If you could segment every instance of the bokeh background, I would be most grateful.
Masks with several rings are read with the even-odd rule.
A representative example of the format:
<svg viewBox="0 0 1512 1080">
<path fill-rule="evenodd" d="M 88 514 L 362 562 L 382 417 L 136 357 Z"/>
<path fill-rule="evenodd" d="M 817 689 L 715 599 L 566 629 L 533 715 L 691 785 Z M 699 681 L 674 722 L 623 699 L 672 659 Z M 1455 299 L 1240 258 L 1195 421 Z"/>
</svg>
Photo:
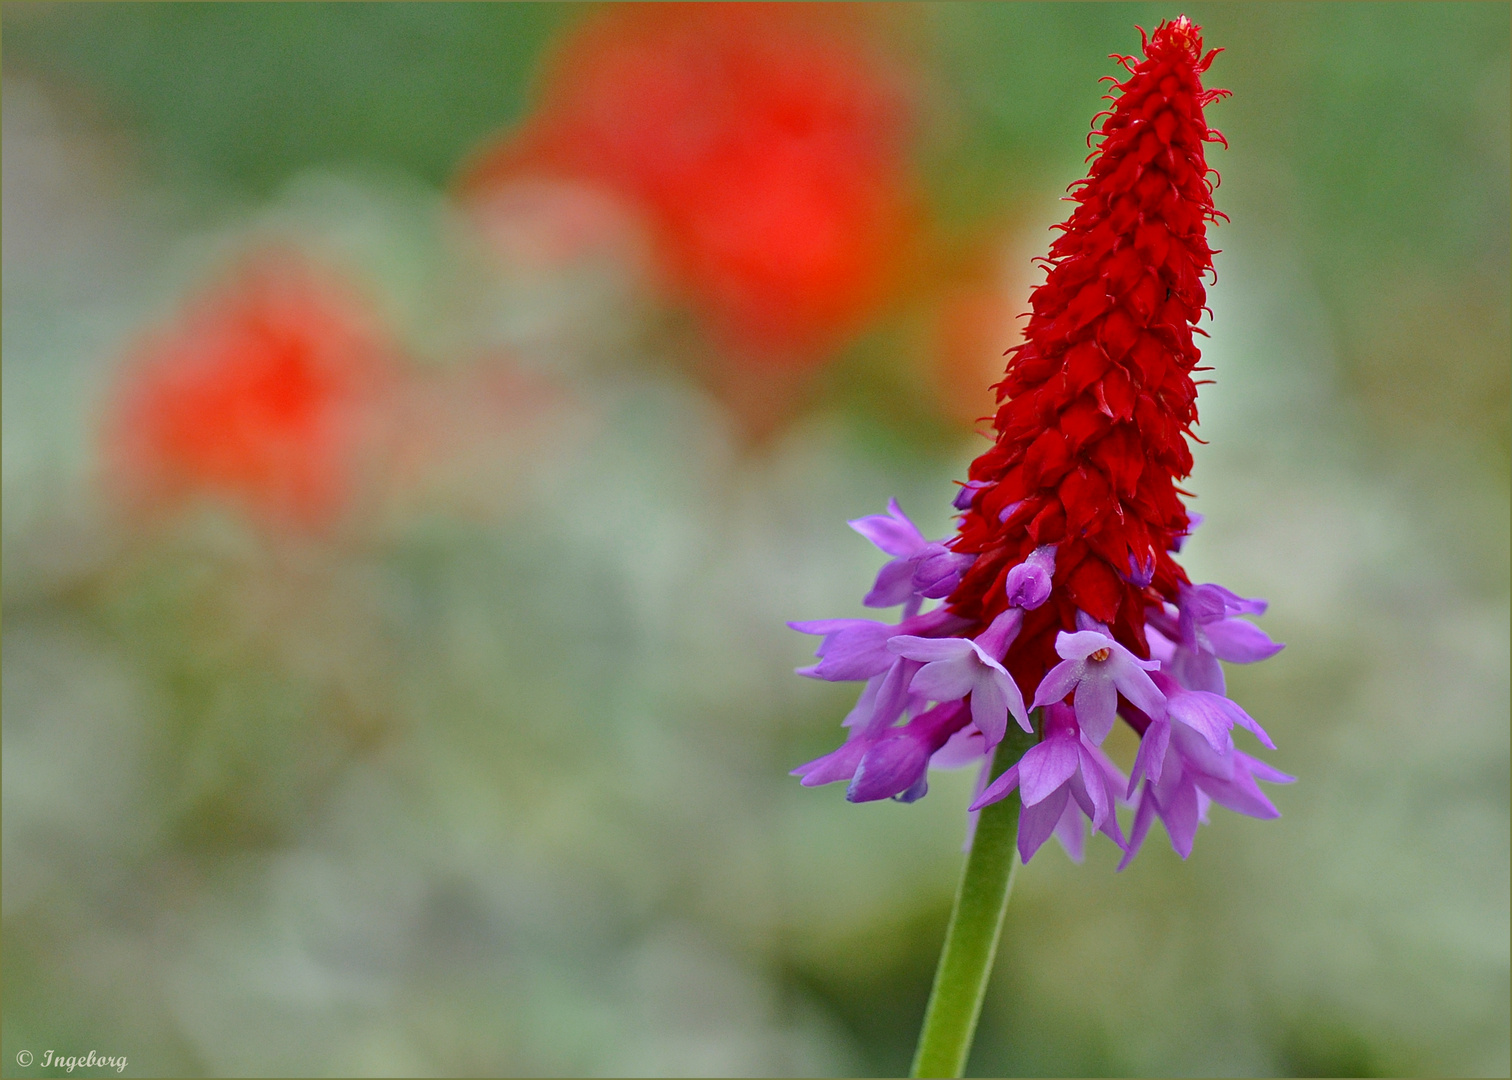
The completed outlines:
<svg viewBox="0 0 1512 1080">
<path fill-rule="evenodd" d="M 1027 297 L 1113 61 L 1174 7 L 1110 4 L 640 9 L 537 5 L 5 4 L 3 10 L 4 1067 L 18 1076 L 17 1051 L 127 1055 L 129 1075 L 887 1075 L 905 1072 L 956 881 L 970 776 L 940 773 L 921 803 L 846 805 L 841 788 L 801 789 L 786 771 L 838 743 L 848 690 L 792 677 L 813 646 L 783 621 L 854 614 L 881 556 L 844 525 L 896 495 L 929 535 L 941 535 Z M 1509 12 L 1505 4 L 1192 5 L 1219 57 L 1208 80 L 1235 93 L 1208 112 L 1233 149 L 1214 149 L 1222 224 L 1194 490 L 1206 521 L 1183 557 L 1193 576 L 1273 601 L 1263 624 L 1287 651 L 1229 676 L 1234 693 L 1277 739 L 1278 822 L 1215 814 L 1184 864 L 1157 832 L 1124 874 L 1105 840 L 1077 868 L 1052 844 L 1021 873 L 971 1068 L 974 1075 L 1507 1075 L 1508 1053 Z"/>
</svg>

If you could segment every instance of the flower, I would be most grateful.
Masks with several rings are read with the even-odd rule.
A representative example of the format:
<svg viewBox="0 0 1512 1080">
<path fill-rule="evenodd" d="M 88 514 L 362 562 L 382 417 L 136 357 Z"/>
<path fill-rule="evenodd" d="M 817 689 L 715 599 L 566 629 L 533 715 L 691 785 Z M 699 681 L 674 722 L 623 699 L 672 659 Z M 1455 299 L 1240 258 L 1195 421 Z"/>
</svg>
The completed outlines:
<svg viewBox="0 0 1512 1080">
<path fill-rule="evenodd" d="M 902 511 L 895 498 L 889 500 L 887 514 L 867 516 L 850 521 L 849 525 L 885 553 L 895 557 L 881 568 L 872 589 L 863 600 L 864 605 L 870 607 L 888 607 L 903 603 L 913 594 L 912 581 L 916 568 L 915 560 L 928 545 L 921 532 Z"/>
<path fill-rule="evenodd" d="M 204 495 L 237 506 L 265 524 L 310 534 L 328 530 L 354 502 L 360 472 L 370 465 L 383 410 L 394 388 L 396 351 L 370 305 L 340 275 L 289 249 L 274 248 L 255 252 L 197 297 L 175 321 L 143 338 L 124 366 L 106 424 L 105 439 L 110 478 L 117 493 L 132 508 L 162 508 Z"/>
<path fill-rule="evenodd" d="M 968 724 L 969 716 L 961 702 L 953 701 L 937 706 L 917 716 L 901 727 L 888 729 L 870 747 L 860 759 L 847 793 L 850 802 L 860 802 L 891 798 L 904 802 L 914 802 L 927 792 L 927 769 L 931 759 L 954 735 Z"/>
<path fill-rule="evenodd" d="M 1282 648 L 1244 617 L 1262 614 L 1267 606 L 1217 585 L 1193 585 L 1174 557 L 1200 518 L 1185 509 L 1179 484 L 1193 468 L 1187 441 L 1196 422 L 1197 321 L 1205 309 L 1204 275 L 1213 269 L 1206 227 L 1215 217 L 1203 144 L 1223 140 L 1204 120 L 1204 108 L 1226 93 L 1201 86 L 1216 51 L 1203 54 L 1200 29 L 1183 16 L 1145 37 L 1143 59 L 1120 58 L 1128 72 L 1098 130 L 1102 138 L 1086 179 L 1072 186 L 1075 209 L 1050 249 L 1022 343 L 1014 347 L 998 395 L 994 444 L 975 459 L 952 504 L 960 511 L 954 536 L 929 543 L 898 508 L 851 523 L 891 557 L 864 602 L 872 606 L 904 605 L 904 619 L 893 628 L 860 620 L 799 625 L 826 634 L 819 663 L 804 674 L 868 678 L 846 746 L 803 768 L 804 784 L 850 776 L 853 801 L 923 795 L 925 762 L 985 751 L 1004 739 L 1009 714 L 1032 734 L 1023 701 L 1044 712 L 1042 740 L 984 790 L 973 810 L 1019 790 L 1023 804 L 1017 843 L 1025 860 L 1055 831 L 1075 858 L 1082 852 L 1083 817 L 1123 847 L 1115 806 L 1126 784 L 1098 749 L 1121 714 L 1142 738 L 1128 795 L 1140 788 L 1132 852 L 1159 815 L 1184 856 L 1208 799 L 1257 817 L 1276 813 L 1254 781 L 1291 779 L 1234 748 L 1230 731 L 1243 725 L 1271 746 L 1262 728 L 1226 697 L 1220 661 L 1254 663 Z M 933 597 L 941 606 L 918 614 Z"/>
<path fill-rule="evenodd" d="M 887 642 L 889 650 L 905 658 L 924 663 L 909 685 L 913 693 L 942 703 L 969 697 L 972 719 L 990 747 L 1001 740 L 1006 730 L 1006 718 L 1009 712 L 1025 731 L 1033 732 L 1021 692 L 998 659 L 1017 634 L 1022 614 L 1016 609 L 1009 609 L 986 631 L 974 640 L 955 637 L 938 639 L 898 634 Z"/>
<path fill-rule="evenodd" d="M 1074 692 L 1074 704 L 1077 721 L 1095 744 L 1101 744 L 1113 726 L 1119 693 L 1147 713 L 1155 714 L 1164 710 L 1164 698 L 1146 672 L 1159 670 L 1159 662 L 1141 660 L 1105 633 L 1090 629 L 1072 633 L 1060 632 L 1055 646 L 1063 661 L 1050 671 L 1040 683 L 1033 701 L 1036 707 L 1057 702 Z"/>
<path fill-rule="evenodd" d="M 522 127 L 482 151 L 462 176 L 463 198 L 476 202 L 502 184 L 529 177 L 596 182 L 640 208 L 652 228 L 660 272 L 673 293 L 694 311 L 710 335 L 747 363 L 803 368 L 823 359 L 882 307 L 897 281 L 922 205 L 908 162 L 915 94 L 912 75 L 884 50 L 865 13 L 805 5 L 646 4 L 614 6 L 584 21 L 564 43 L 544 77 L 539 106 Z"/>
<path fill-rule="evenodd" d="M 1192 687 L 1222 694 L 1226 688 L 1219 660 L 1240 663 L 1250 663 L 1269 658 L 1285 647 L 1271 640 L 1262 629 L 1232 615 L 1263 614 L 1268 605 L 1262 600 L 1247 600 L 1218 585 L 1206 584 L 1194 587 L 1183 585 L 1179 588 L 1175 618 L 1165 607 L 1149 612 L 1148 624 L 1163 638 L 1170 642 L 1170 648 L 1161 647 L 1172 669 L 1181 681 Z"/>
<path fill-rule="evenodd" d="M 937 609 L 927 615 L 908 617 L 895 626 L 864 619 L 823 620 L 788 623 L 790 627 L 804 633 L 822 635 L 823 639 L 816 653 L 821 663 L 796 669 L 796 673 L 816 678 L 834 681 L 868 679 L 885 671 L 895 660 L 895 654 L 888 649 L 888 643 L 896 634 L 929 636 L 961 628 L 962 621 L 953 617 L 945 609 Z"/>
<path fill-rule="evenodd" d="M 1080 862 L 1082 831 L 1078 810 L 1090 819 L 1092 828 L 1108 835 L 1122 849 L 1125 845 L 1115 812 L 1115 799 L 1124 786 L 1123 777 L 1080 728 L 1074 711 L 1058 703 L 1046 709 L 1044 739 L 988 786 L 970 807 L 973 812 L 1004 798 L 1017 787 L 1023 803 L 1017 842 L 1022 860 L 1027 863 L 1052 832 L 1060 834 L 1069 853 Z"/>
<path fill-rule="evenodd" d="M 927 769 L 932 768 L 954 769 L 982 762 L 984 753 L 980 734 L 972 727 L 967 710 L 959 701 L 933 707 L 900 727 L 887 727 L 879 731 L 853 727 L 850 738 L 839 749 L 792 770 L 804 786 L 815 786 L 843 780 L 849 781 L 846 798 L 853 803 L 890 799 L 910 804 L 928 792 Z"/>
<path fill-rule="evenodd" d="M 1184 859 L 1190 854 L 1198 821 L 1205 821 L 1208 803 L 1214 801 L 1234 811 L 1258 818 L 1278 818 L 1279 812 L 1255 783 L 1256 778 L 1284 784 L 1296 779 L 1235 749 L 1231 733 L 1233 726 L 1246 727 L 1266 747 L 1275 749 L 1270 737 L 1242 708 L 1217 693 L 1187 690 L 1165 673 L 1153 676 L 1166 698 L 1165 718 L 1147 722 L 1127 789 L 1130 797 L 1142 783 L 1129 843 L 1119 869 L 1126 867 L 1139 849 L 1156 815 L 1163 821 L 1175 851 Z"/>
<path fill-rule="evenodd" d="M 923 599 L 936 599 L 949 595 L 974 559 L 952 551 L 941 542 L 929 542 L 901 510 L 896 499 L 889 499 L 887 514 L 866 516 L 849 522 L 850 526 L 887 554 L 894 556 L 878 573 L 874 586 L 862 602 L 868 607 L 888 607 L 906 603 L 905 615 L 915 614 Z"/>
</svg>

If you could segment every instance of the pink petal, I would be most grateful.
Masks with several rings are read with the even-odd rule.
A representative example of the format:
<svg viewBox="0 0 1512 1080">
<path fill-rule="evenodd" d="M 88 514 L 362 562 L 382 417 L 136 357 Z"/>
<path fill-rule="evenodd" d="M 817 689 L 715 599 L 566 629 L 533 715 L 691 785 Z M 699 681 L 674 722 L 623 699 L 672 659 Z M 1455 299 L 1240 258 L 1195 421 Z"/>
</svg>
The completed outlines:
<svg viewBox="0 0 1512 1080">
<path fill-rule="evenodd" d="M 895 499 L 889 499 L 888 515 L 872 515 L 853 520 L 847 524 L 887 554 L 897 557 L 909 557 L 927 543 L 919 531 L 901 510 Z"/>
<path fill-rule="evenodd" d="M 1137 659 L 1129 655 L 1127 663 L 1120 662 L 1125 658 L 1119 657 L 1110 658 L 1109 663 L 1111 679 L 1119 692 L 1138 708 L 1152 718 L 1161 716 L 1167 702 L 1165 696 L 1156 686 Z"/>
<path fill-rule="evenodd" d="M 1212 654 L 1182 647 L 1177 649 L 1174 657 L 1169 666 L 1170 672 L 1182 686 L 1190 690 L 1211 692 L 1221 694 L 1225 693 L 1225 682 L 1223 673 L 1218 661 Z"/>
<path fill-rule="evenodd" d="M 872 588 L 863 599 L 863 605 L 872 608 L 892 607 L 909 599 L 915 593 L 912 584 L 914 568 L 911 562 L 905 559 L 893 559 L 880 569 Z"/>
<path fill-rule="evenodd" d="M 887 640 L 887 648 L 893 653 L 924 662 L 935 662 L 955 659 L 975 652 L 972 642 L 966 639 L 953 637 L 941 638 L 930 638 L 907 635 L 896 635 Z"/>
<path fill-rule="evenodd" d="M 1107 635 L 1095 630 L 1082 630 L 1073 633 L 1064 631 L 1058 633 L 1056 641 L 1056 652 L 1064 659 L 1084 660 L 1093 653 L 1101 649 L 1112 648 L 1116 643 Z"/>
<path fill-rule="evenodd" d="M 1005 736 L 1008 700 L 1000 681 L 1011 682 L 1006 675 L 990 672 L 984 677 L 979 677 L 972 688 L 970 701 L 973 723 L 983 735 L 989 745 L 996 745 Z"/>
<path fill-rule="evenodd" d="M 1078 746 L 1082 783 L 1082 787 L 1092 802 L 1092 809 L 1088 816 L 1092 819 L 1094 828 L 1102 828 L 1112 808 L 1106 789 L 1105 777 L 1101 774 L 1101 764 L 1084 747 Z"/>
<path fill-rule="evenodd" d="M 949 659 L 923 665 L 910 685 L 913 693 L 937 701 L 959 700 L 976 687 L 976 674 L 979 669 L 969 661 L 962 659 Z"/>
<path fill-rule="evenodd" d="M 988 747 L 980 731 L 969 725 L 956 731 L 944 745 L 931 758 L 929 767 L 940 769 L 957 769 L 980 762 Z"/>
<path fill-rule="evenodd" d="M 1215 752 L 1222 754 L 1233 747 L 1233 741 L 1229 733 L 1234 719 L 1223 706 L 1230 704 L 1227 699 L 1219 695 L 1206 692 L 1181 692 L 1168 700 L 1167 713 L 1169 717 L 1182 723 L 1201 734 Z"/>
<path fill-rule="evenodd" d="M 1283 772 L 1258 759 L 1240 753 L 1236 755 L 1243 761 L 1246 769 L 1259 779 L 1277 783 L 1291 783 L 1296 781 L 1296 777 Z"/>
<path fill-rule="evenodd" d="M 1155 721 L 1144 731 L 1130 776 L 1126 797 L 1132 797 L 1141 776 L 1148 776 L 1152 782 L 1158 782 L 1169 744 L 1170 724 L 1166 721 Z"/>
<path fill-rule="evenodd" d="M 1019 785 L 1019 765 L 1015 764 L 996 779 L 971 803 L 968 809 L 973 812 L 977 811 L 1004 798 Z"/>
<path fill-rule="evenodd" d="M 1086 667 L 1085 660 L 1071 659 L 1058 664 L 1043 677 L 1035 693 L 1033 707 L 1045 706 L 1060 701 L 1073 690 L 1082 677 Z"/>
<path fill-rule="evenodd" d="M 1200 775 L 1194 776 L 1194 781 L 1216 802 L 1235 812 L 1262 819 L 1272 819 L 1280 816 L 1279 811 L 1243 768 L 1234 769 L 1231 779 L 1225 780 Z"/>
<path fill-rule="evenodd" d="M 871 717 L 860 728 L 873 735 L 891 726 L 904 710 L 908 703 L 909 695 L 908 690 L 910 681 L 916 674 L 920 666 L 917 662 L 899 658 L 887 672 L 878 687 Z"/>
<path fill-rule="evenodd" d="M 1019 764 L 1023 802 L 1026 807 L 1039 803 L 1068 781 L 1078 768 L 1079 759 L 1077 742 L 1070 738 L 1051 738 L 1031 748 L 1024 756 Z"/>
<path fill-rule="evenodd" d="M 1089 669 L 1077 686 L 1073 702 L 1077 720 L 1083 734 L 1099 745 L 1110 732 L 1116 717 L 1116 692 L 1112 680 L 1104 673 Z"/>
<path fill-rule="evenodd" d="M 1215 750 L 1201 734 L 1184 724 L 1174 724 L 1171 729 L 1172 747 L 1183 764 L 1184 772 L 1199 772 L 1225 781 L 1232 775 L 1235 759 L 1231 741 L 1228 747 L 1222 750 Z"/>
<path fill-rule="evenodd" d="M 1273 656 L 1284 648 L 1283 644 L 1275 642 L 1260 628 L 1241 619 L 1230 618 L 1207 624 L 1201 627 L 1211 646 L 1211 650 L 1219 659 L 1239 663 L 1257 662 Z"/>
<path fill-rule="evenodd" d="M 1031 806 L 1024 806 L 1020 816 L 1017 841 L 1022 861 L 1026 864 L 1050 836 L 1066 807 L 1069 797 L 1069 789 L 1063 786 L 1043 801 Z"/>
<path fill-rule="evenodd" d="M 1196 790 L 1192 781 L 1188 780 L 1177 785 L 1170 798 L 1162 801 L 1160 808 L 1162 819 L 1173 847 L 1184 860 L 1190 855 L 1198 823 Z"/>
<path fill-rule="evenodd" d="M 997 680 L 1001 686 L 1007 702 L 1008 709 L 1024 732 L 1030 734 L 1034 733 L 1033 725 L 1025 706 L 1022 694 L 1018 686 L 1011 676 L 1004 672 Z"/>
<path fill-rule="evenodd" d="M 868 739 L 851 739 L 833 752 L 793 769 L 790 775 L 800 776 L 802 786 L 817 786 L 852 778 L 862 758 L 872 745 L 872 741 Z"/>
</svg>

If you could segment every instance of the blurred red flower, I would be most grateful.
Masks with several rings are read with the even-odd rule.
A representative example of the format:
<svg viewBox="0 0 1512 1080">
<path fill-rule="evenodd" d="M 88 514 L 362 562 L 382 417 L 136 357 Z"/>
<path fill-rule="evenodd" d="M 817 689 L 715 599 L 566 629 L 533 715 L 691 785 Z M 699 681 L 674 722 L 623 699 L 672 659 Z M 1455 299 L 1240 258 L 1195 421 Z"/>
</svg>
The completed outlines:
<svg viewBox="0 0 1512 1080">
<path fill-rule="evenodd" d="M 107 467 L 113 489 L 134 509 L 159 509 L 206 496 L 234 504 L 264 524 L 305 533 L 325 532 L 352 505 L 361 470 L 369 465 L 395 383 L 396 352 L 373 306 L 341 275 L 289 249 L 256 252 L 191 302 L 174 322 L 145 336 L 128 358 L 105 424 Z"/>
<path fill-rule="evenodd" d="M 737 357 L 766 366 L 804 367 L 824 358 L 876 312 L 896 283 L 920 212 L 908 160 L 914 99 L 911 73 L 883 49 L 866 9 L 795 4 L 672 4 L 615 6 L 586 21 L 562 47 L 544 80 L 539 109 L 522 128 L 479 154 L 463 174 L 462 193 L 475 204 L 514 179 L 540 176 L 600 182 L 643 209 L 654 230 L 661 272 L 671 293 L 696 312 L 711 338 Z"/>
</svg>

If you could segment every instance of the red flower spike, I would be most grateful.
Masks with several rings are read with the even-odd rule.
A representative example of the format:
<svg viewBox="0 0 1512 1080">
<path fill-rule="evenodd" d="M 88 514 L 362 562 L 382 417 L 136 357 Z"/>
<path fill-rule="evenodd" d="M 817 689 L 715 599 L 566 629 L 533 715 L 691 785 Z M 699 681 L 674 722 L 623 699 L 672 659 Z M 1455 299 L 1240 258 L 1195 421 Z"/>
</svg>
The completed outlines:
<svg viewBox="0 0 1512 1080">
<path fill-rule="evenodd" d="M 238 506 L 263 524 L 307 534 L 327 531 L 353 503 L 359 470 L 370 457 L 384 406 L 395 386 L 395 351 L 371 307 L 338 276 L 289 251 L 275 248 L 257 253 L 195 300 L 178 320 L 142 340 L 126 364 L 106 425 L 105 448 L 114 493 L 134 509 L 156 509 L 207 496 Z"/>
<path fill-rule="evenodd" d="M 849 780 L 848 800 L 914 802 L 928 791 L 927 770 L 980 762 L 984 787 L 973 811 L 1020 791 L 1017 848 L 1026 863 L 1053 832 L 1073 859 L 1080 860 L 1088 818 L 1132 858 L 1158 816 L 1181 857 L 1189 855 L 1204 798 L 1253 817 L 1279 814 L 1254 781 L 1285 783 L 1295 779 L 1235 749 L 1230 731 L 1241 725 L 1272 747 L 1262 728 L 1226 696 L 1222 663 L 1254 663 L 1284 647 L 1238 616 L 1262 614 L 1267 604 L 1212 583 L 1192 586 L 1171 556 L 1199 516 L 1187 515 L 1177 483 L 1192 467 L 1186 440 L 1195 422 L 1196 321 L 1204 309 L 1202 275 L 1212 268 L 1205 226 L 1214 216 L 1202 143 L 1222 139 L 1203 122 L 1203 107 L 1222 93 L 1203 89 L 1199 78 L 1214 54 L 1202 55 L 1200 31 L 1183 16 L 1146 39 L 1144 59 L 1119 58 L 1130 72 L 1103 124 L 1088 178 L 1072 186 L 1077 207 L 1051 248 L 1046 283 L 1033 292 L 1031 320 L 999 386 L 995 445 L 976 461 L 952 503 L 963 515 L 948 545 L 926 540 L 897 505 L 849 524 L 891 557 L 863 602 L 870 607 L 904 606 L 899 624 L 848 618 L 791 623 L 800 632 L 821 636 L 817 663 L 797 673 L 831 681 L 865 681 L 842 747 L 793 771 L 806 786 Z M 1010 721 L 1035 734 L 1027 708 L 1042 709 L 1041 740 L 987 784 Z M 1141 736 L 1132 774 L 1126 780 L 1099 749 L 1120 716 Z M 1139 792 L 1131 837 L 1124 840 L 1112 804 Z M 923 601 L 943 596 L 943 606 L 924 612 Z"/>
<path fill-rule="evenodd" d="M 1095 134 L 1102 136 L 1086 178 L 1070 186 L 1077 207 L 1049 249 L 1047 279 L 1034 293 L 1024 343 L 1011 350 L 1006 375 L 997 385 L 996 443 L 970 466 L 974 494 L 951 547 L 979 557 L 947 600 L 952 613 L 970 620 L 978 633 L 1009 607 L 1004 575 L 1040 545 L 1058 545 L 1051 598 L 1030 613 L 1003 663 L 1023 688 L 1033 688 L 1057 660 L 1056 633 L 1075 630 L 1077 609 L 1110 627 L 1116 639 L 1140 657 L 1149 656 L 1144 631 L 1146 608 L 1175 597 L 1186 575 L 1170 556 L 1190 521 L 1175 484 L 1189 474 L 1193 461 L 1186 440 L 1197 420 L 1192 373 L 1201 356 L 1192 336 L 1206 301 L 1202 277 L 1213 268 L 1206 226 L 1215 217 L 1203 144 L 1222 140 L 1204 121 L 1204 107 L 1227 92 L 1203 89 L 1201 77 L 1217 51 L 1203 55 L 1200 29 L 1184 16 L 1159 26 L 1144 43 L 1144 59 L 1120 58 L 1129 72 Z"/>
</svg>

